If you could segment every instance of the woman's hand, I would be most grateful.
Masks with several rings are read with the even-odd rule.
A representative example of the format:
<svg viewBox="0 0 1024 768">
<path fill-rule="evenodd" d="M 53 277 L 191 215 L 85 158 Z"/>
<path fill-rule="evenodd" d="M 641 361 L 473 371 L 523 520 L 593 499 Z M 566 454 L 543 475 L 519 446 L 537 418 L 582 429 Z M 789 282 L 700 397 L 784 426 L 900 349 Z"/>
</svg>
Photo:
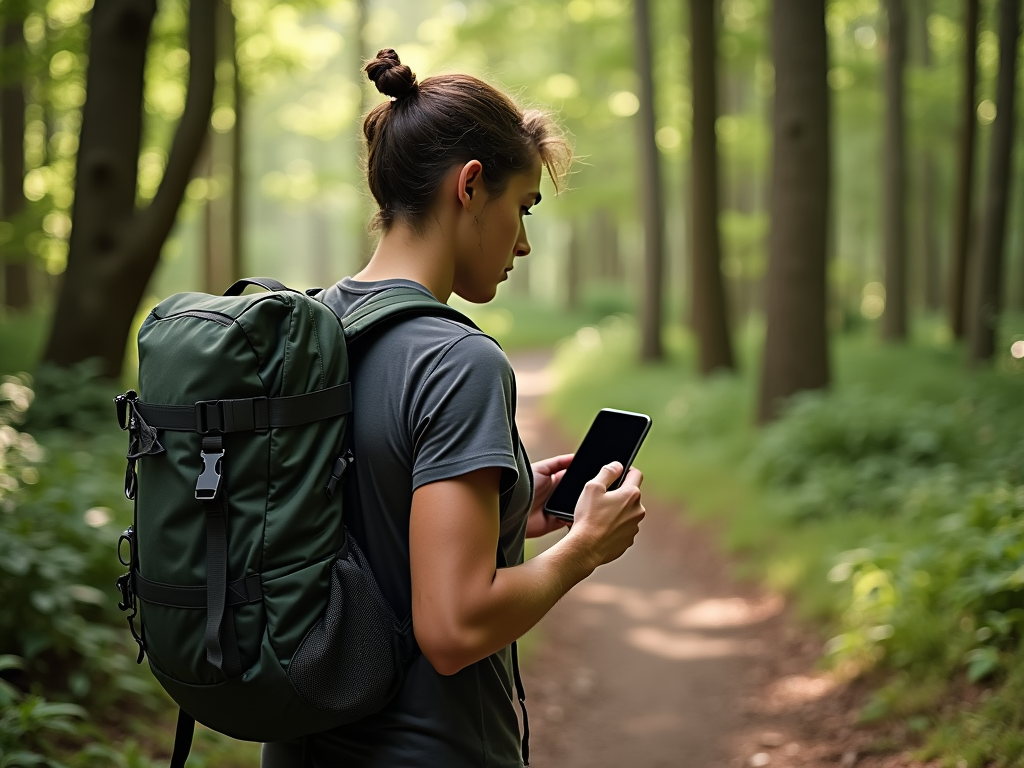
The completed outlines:
<svg viewBox="0 0 1024 768">
<path fill-rule="evenodd" d="M 570 534 L 561 541 L 572 544 L 574 539 L 592 560 L 593 568 L 608 563 L 620 557 L 633 543 L 645 514 L 640 488 L 643 478 L 641 472 L 634 467 L 629 470 L 619 488 L 612 490 L 608 489 L 623 473 L 623 465 L 616 461 L 604 466 L 595 478 L 586 484 L 574 511 L 574 523 Z"/>
<path fill-rule="evenodd" d="M 532 468 L 534 480 L 534 499 L 527 523 L 526 538 L 536 538 L 568 526 L 569 522 L 544 513 L 543 507 L 562 478 L 573 458 L 573 454 L 566 454 L 533 463 Z"/>
</svg>

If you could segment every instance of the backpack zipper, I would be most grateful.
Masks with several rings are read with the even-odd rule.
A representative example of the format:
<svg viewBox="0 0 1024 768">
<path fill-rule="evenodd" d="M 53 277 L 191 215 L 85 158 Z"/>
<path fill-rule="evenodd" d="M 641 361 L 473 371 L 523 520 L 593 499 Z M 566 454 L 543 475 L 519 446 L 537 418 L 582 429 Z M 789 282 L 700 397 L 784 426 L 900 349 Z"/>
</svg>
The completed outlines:
<svg viewBox="0 0 1024 768">
<path fill-rule="evenodd" d="M 223 326 L 229 326 L 233 324 L 234 318 L 221 313 L 198 310 L 191 310 L 177 313 L 158 319 L 163 320 L 175 319 L 182 317 L 193 317 L 213 321 Z"/>
</svg>

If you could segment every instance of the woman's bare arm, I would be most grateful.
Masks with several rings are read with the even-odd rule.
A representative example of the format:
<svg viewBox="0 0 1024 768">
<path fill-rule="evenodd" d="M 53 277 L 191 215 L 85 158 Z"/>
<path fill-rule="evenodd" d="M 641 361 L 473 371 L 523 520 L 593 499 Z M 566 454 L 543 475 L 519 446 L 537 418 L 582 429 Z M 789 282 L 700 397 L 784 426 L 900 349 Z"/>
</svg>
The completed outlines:
<svg viewBox="0 0 1024 768">
<path fill-rule="evenodd" d="M 621 464 L 608 465 L 587 485 L 576 511 L 577 520 L 566 536 L 549 549 L 520 566 L 496 569 L 496 559 L 499 531 L 499 468 L 484 468 L 459 477 L 422 486 L 414 492 L 410 528 L 410 554 L 414 632 L 422 652 L 440 674 L 452 674 L 508 645 L 534 626 L 568 590 L 604 563 L 616 559 L 631 545 L 644 514 L 639 488 L 642 478 L 639 470 L 631 469 L 621 487 L 612 492 L 606 489 L 621 472 Z"/>
</svg>

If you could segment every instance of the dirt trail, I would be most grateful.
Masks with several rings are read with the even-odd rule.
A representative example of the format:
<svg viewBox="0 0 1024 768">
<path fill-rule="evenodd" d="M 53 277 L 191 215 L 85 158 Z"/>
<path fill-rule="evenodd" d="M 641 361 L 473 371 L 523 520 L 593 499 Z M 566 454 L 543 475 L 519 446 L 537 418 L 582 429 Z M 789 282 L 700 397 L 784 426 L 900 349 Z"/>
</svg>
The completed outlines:
<svg viewBox="0 0 1024 768">
<path fill-rule="evenodd" d="M 533 764 L 539 768 L 671 767 L 702 768 L 714 766 L 909 765 L 903 761 L 866 756 L 878 734 L 861 734 L 852 727 L 856 712 L 848 692 L 814 667 L 821 643 L 798 629 L 785 613 L 782 599 L 731 579 L 726 559 L 714 548 L 708 533 L 684 524 L 679 510 L 648 495 L 644 495 L 648 514 L 634 548 L 572 590 L 540 624 L 538 645 L 524 669 L 533 737 Z M 512 356 L 518 383 L 518 424 L 525 446 L 534 460 L 575 448 L 540 411 L 540 400 L 550 388 L 549 354 L 531 353 Z"/>
</svg>

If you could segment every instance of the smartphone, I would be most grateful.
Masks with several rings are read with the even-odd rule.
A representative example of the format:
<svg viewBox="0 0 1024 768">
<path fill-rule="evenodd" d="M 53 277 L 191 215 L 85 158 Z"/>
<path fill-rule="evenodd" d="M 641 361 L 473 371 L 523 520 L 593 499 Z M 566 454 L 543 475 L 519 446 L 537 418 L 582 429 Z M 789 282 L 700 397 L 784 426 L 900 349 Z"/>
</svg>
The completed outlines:
<svg viewBox="0 0 1024 768">
<path fill-rule="evenodd" d="M 636 456 L 651 426 L 651 419 L 648 415 L 612 409 L 602 409 L 597 415 L 560 482 L 545 505 L 544 512 L 564 520 L 573 521 L 575 507 L 586 483 L 595 478 L 603 466 L 614 461 L 620 462 L 625 469 L 610 488 L 614 489 L 619 487 Z"/>
</svg>

